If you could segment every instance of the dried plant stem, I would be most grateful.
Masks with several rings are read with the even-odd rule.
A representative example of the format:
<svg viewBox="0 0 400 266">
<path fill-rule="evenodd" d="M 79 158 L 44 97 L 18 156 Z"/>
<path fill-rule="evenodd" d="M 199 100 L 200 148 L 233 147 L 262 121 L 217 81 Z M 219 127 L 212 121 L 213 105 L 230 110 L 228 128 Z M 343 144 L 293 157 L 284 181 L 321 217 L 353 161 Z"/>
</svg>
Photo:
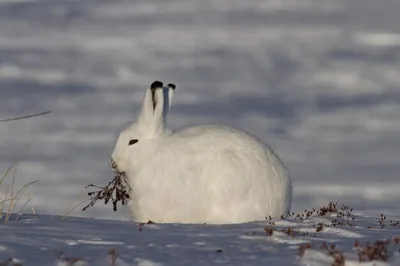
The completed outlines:
<svg viewBox="0 0 400 266">
<path fill-rule="evenodd" d="M 9 208 L 6 216 L 5 223 L 7 223 L 11 215 L 13 210 L 17 204 L 20 199 L 22 199 L 23 198 L 19 196 L 27 189 L 27 187 L 33 184 L 39 182 L 37 181 L 33 181 L 26 184 L 21 188 L 19 189 L 15 195 L 15 197 L 11 197 L 10 203 L 9 204 Z M 30 201 L 30 197 L 27 201 L 29 202 Z M 26 203 L 24 206 L 28 203 L 26 201 Z"/>
<path fill-rule="evenodd" d="M 39 113 L 38 113 L 22 116 L 12 118 L 4 119 L 0 120 L 0 123 L 3 122 L 13 121 L 18 120 L 30 118 L 40 116 L 51 113 L 51 111 L 47 111 Z"/>
<path fill-rule="evenodd" d="M 62 219 L 66 219 L 69 215 L 72 212 L 78 207 L 88 201 L 86 199 L 80 202 L 75 204 L 76 200 L 73 201 L 68 207 L 66 212 L 63 216 Z"/>
<path fill-rule="evenodd" d="M 99 190 L 87 193 L 91 198 L 91 202 L 83 208 L 83 212 L 90 207 L 94 206 L 97 200 L 104 200 L 105 205 L 111 200 L 113 206 L 113 210 L 116 211 L 117 209 L 117 203 L 120 202 L 124 205 L 126 204 L 129 198 L 129 194 L 130 188 L 128 183 L 127 178 L 124 173 L 117 173 L 113 180 L 109 182 L 108 186 L 102 187 L 91 184 L 85 187 L 93 187 L 99 189 Z"/>
</svg>

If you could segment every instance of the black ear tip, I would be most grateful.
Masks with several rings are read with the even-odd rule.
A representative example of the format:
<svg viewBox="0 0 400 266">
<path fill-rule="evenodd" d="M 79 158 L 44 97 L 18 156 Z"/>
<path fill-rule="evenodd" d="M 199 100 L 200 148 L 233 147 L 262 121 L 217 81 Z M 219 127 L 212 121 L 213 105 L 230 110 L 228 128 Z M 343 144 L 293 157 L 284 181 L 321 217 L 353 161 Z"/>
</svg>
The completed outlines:
<svg viewBox="0 0 400 266">
<path fill-rule="evenodd" d="M 169 83 L 168 86 L 169 87 L 173 89 L 174 91 L 176 89 L 176 85 L 175 84 Z"/>
<path fill-rule="evenodd" d="M 163 87 L 163 83 L 160 81 L 154 81 L 150 86 L 151 89 L 161 88 Z"/>
</svg>

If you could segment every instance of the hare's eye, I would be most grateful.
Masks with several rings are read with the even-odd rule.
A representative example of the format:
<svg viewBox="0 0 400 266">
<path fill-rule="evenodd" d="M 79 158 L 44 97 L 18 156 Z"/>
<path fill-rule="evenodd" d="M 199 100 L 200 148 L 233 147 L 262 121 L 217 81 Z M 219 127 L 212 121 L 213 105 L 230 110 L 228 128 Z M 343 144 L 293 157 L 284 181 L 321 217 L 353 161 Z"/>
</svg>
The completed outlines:
<svg viewBox="0 0 400 266">
<path fill-rule="evenodd" d="M 134 144 L 138 142 L 138 140 L 137 139 L 133 139 L 129 141 L 129 146 Z"/>
</svg>

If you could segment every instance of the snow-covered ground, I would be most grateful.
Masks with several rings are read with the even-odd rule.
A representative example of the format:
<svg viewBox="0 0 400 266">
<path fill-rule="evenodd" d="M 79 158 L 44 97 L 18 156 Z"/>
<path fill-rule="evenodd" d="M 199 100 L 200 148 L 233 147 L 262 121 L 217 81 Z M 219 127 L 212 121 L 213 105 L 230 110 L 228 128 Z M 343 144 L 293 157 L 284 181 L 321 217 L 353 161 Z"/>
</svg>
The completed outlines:
<svg viewBox="0 0 400 266">
<path fill-rule="evenodd" d="M 287 220 L 270 220 L 234 225 L 210 225 L 202 224 L 194 225 L 172 224 L 138 224 L 130 222 L 80 218 L 63 218 L 59 216 L 21 216 L 16 223 L 14 216 L 7 225 L 0 225 L 1 236 L 0 243 L 0 259 L 17 259 L 27 265 L 67 265 L 65 259 L 81 259 L 75 265 L 112 266 L 109 252 L 113 250 L 117 253 L 115 266 L 139 265 L 143 266 L 180 265 L 275 265 L 284 266 L 295 265 L 344 266 L 333 262 L 347 261 L 345 265 L 400 265 L 400 216 L 388 216 L 385 220 L 377 213 L 371 216 L 361 215 L 346 209 L 341 210 L 341 205 L 337 205 L 337 211 L 333 213 L 318 213 L 318 209 L 309 217 L 297 218 L 293 217 Z M 377 241 L 385 241 L 380 245 L 376 245 Z M 336 217 L 339 212 L 343 214 L 340 218 Z"/>
<path fill-rule="evenodd" d="M 223 123 L 250 131 L 269 143 L 281 157 L 291 173 L 294 189 L 293 211 L 301 211 L 332 201 L 339 201 L 355 208 L 368 221 L 369 215 L 383 213 L 396 216 L 400 214 L 400 73 L 400 26 L 398 22 L 399 0 L 217 0 L 139 0 L 135 1 L 105 0 L 1 0 L 0 5 L 0 119 L 50 110 L 50 115 L 0 124 L 0 171 L 4 171 L 15 161 L 19 162 L 16 175 L 16 187 L 38 179 L 30 188 L 31 200 L 24 209 L 29 214 L 32 206 L 38 214 L 65 215 L 73 202 L 85 200 L 87 183 L 106 184 L 113 176 L 108 164 L 115 140 L 120 130 L 135 119 L 145 89 L 154 79 L 176 83 L 178 87 L 169 121 L 172 128 L 207 123 Z M 37 241 L 51 249 L 57 243 L 67 251 L 97 250 L 98 245 L 84 244 L 92 238 L 126 243 L 124 252 L 129 255 L 127 246 L 136 245 L 140 247 L 137 257 L 171 265 L 184 264 L 183 253 L 208 263 L 205 259 L 240 265 L 244 264 L 244 258 L 232 254 L 240 250 L 249 255 L 246 264 L 277 260 L 296 253 L 292 245 L 262 237 L 249 240 L 242 236 L 242 232 L 256 228 L 262 230 L 263 224 L 217 227 L 161 225 L 137 233 L 136 225 L 122 224 L 123 228 L 134 227 L 126 236 L 124 229 L 114 229 L 125 237 L 121 240 L 112 226 L 120 227 L 120 222 L 83 220 L 58 223 L 56 218 L 41 216 L 32 220 L 26 219 L 0 227 L 2 234 L 12 234 L 9 238 L 0 237 L 1 250 L 13 249 L 22 257 L 36 256 Z M 110 207 L 97 204 L 86 212 L 77 207 L 70 215 L 91 218 L 130 220 L 126 210 L 112 211 Z M 347 239 L 360 234 L 367 239 L 373 236 L 389 237 L 384 233 L 348 229 L 352 234 L 321 236 L 348 245 Z M 211 251 L 221 242 L 222 254 L 207 253 L 207 247 L 197 249 L 196 242 L 213 233 Z M 11 181 L 9 177 L 0 188 L 1 199 Z M 268 257 L 264 250 L 278 248 L 277 256 Z M 83 244 L 68 245 L 67 238 L 77 241 L 82 234 Z M 18 238 L 28 246 L 20 252 Z M 170 252 L 167 243 L 182 247 Z M 155 250 L 147 249 L 152 240 Z M 62 225 L 71 229 L 61 232 Z M 193 234 L 195 240 L 186 240 Z M 105 251 L 109 245 L 100 245 Z"/>
</svg>

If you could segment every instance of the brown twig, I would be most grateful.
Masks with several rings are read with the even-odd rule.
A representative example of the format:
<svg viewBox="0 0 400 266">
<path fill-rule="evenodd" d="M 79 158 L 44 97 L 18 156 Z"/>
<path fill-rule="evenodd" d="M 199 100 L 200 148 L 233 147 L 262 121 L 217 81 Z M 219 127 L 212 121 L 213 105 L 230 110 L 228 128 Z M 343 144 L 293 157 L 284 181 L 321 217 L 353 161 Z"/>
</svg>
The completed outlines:
<svg viewBox="0 0 400 266">
<path fill-rule="evenodd" d="M 106 187 L 101 187 L 91 184 L 85 187 L 94 187 L 100 190 L 89 192 L 88 194 L 91 198 L 90 203 L 85 206 L 82 210 L 84 211 L 93 206 L 99 200 L 104 200 L 104 204 L 107 204 L 111 200 L 113 206 L 113 210 L 116 211 L 117 209 L 117 204 L 120 200 L 124 206 L 129 198 L 129 191 L 130 189 L 126 177 L 124 173 L 118 173 L 114 178 Z"/>
</svg>

